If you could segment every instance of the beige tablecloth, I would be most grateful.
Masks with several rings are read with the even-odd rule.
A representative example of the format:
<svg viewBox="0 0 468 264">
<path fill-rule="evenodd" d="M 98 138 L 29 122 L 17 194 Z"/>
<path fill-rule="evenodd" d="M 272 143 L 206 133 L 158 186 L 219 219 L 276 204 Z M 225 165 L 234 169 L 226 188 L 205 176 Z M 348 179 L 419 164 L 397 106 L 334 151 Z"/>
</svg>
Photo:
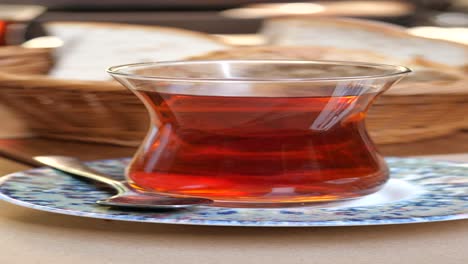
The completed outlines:
<svg viewBox="0 0 468 264">
<path fill-rule="evenodd" d="M 257 228 L 185 226 L 137 223 L 101 220 L 60 215 L 32 210 L 0 202 L 0 264 L 45 263 L 89 264 L 150 263 L 160 264 L 199 263 L 207 264 L 232 263 L 241 264 L 256 263 L 283 263 L 287 264 L 304 263 L 310 264 L 331 263 L 335 264 L 348 263 L 425 263 L 463 264 L 468 262 L 468 220 L 418 224 L 358 227 L 286 228 Z M 468 161 L 468 154 L 454 156 L 438 156 L 439 159 Z"/>
</svg>

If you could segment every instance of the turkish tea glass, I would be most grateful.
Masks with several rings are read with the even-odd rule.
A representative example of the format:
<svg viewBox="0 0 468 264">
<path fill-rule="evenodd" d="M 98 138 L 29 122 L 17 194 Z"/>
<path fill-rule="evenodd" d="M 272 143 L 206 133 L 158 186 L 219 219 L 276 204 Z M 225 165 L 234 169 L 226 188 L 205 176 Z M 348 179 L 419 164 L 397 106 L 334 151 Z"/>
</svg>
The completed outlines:
<svg viewBox="0 0 468 264">
<path fill-rule="evenodd" d="M 113 77 L 133 92 L 146 106 L 151 120 L 148 134 L 127 169 L 126 176 L 133 187 L 152 192 L 174 195 L 203 197 L 213 199 L 217 205 L 251 207 L 277 207 L 351 199 L 375 192 L 381 188 L 389 177 L 389 170 L 366 131 L 365 120 L 367 110 L 379 95 L 410 72 L 407 67 L 364 63 L 328 61 L 241 60 L 225 61 L 189 61 L 131 64 L 112 67 L 107 70 Z"/>
</svg>

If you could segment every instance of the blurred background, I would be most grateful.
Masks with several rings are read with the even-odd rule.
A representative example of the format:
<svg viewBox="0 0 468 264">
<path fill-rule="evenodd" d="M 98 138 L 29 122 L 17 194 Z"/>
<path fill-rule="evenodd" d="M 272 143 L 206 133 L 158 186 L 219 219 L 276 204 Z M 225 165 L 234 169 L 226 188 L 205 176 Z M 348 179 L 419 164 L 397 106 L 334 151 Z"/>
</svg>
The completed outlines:
<svg viewBox="0 0 468 264">
<path fill-rule="evenodd" d="M 22 153 L 42 154 L 46 149 L 42 146 L 57 145 L 57 153 L 69 154 L 62 144 L 58 139 L 77 140 L 131 146 L 119 152 L 111 151 L 102 153 L 102 157 L 131 155 L 145 133 L 147 125 L 147 114 L 140 102 L 118 84 L 111 82 L 104 69 L 110 65 L 132 62 L 186 59 L 220 49 L 257 47 L 263 45 L 275 46 L 276 51 L 265 52 L 265 56 L 304 56 L 298 58 L 373 61 L 380 57 L 382 63 L 407 65 L 415 69 L 415 74 L 391 94 L 387 93 L 370 112 L 370 126 L 383 153 L 387 155 L 420 155 L 468 152 L 468 123 L 465 118 L 468 105 L 466 46 L 455 43 L 430 40 L 412 35 L 442 39 L 468 44 L 468 0 L 324 0 L 318 1 L 206 0 L 0 0 L 0 103 L 0 120 L 6 120 L 0 130 L 0 154 L 18 157 L 18 146 L 28 146 Z M 363 25 L 354 30 L 347 30 L 348 22 L 336 24 L 337 31 L 323 26 L 321 22 L 302 27 L 297 23 L 286 24 L 287 29 L 270 22 L 284 15 L 299 16 L 307 22 L 321 21 L 317 17 L 345 17 L 360 18 Z M 185 29 L 218 35 L 221 39 L 202 34 L 187 36 L 179 31 L 164 31 L 153 27 L 151 33 L 139 26 L 126 30 L 122 24 L 153 25 Z M 294 46 L 319 46 L 325 50 L 331 47 L 356 50 L 350 51 L 309 52 L 305 50 L 281 48 L 284 43 Z M 368 20 L 387 22 L 406 27 L 388 31 L 389 26 L 372 31 Z M 115 24 L 104 24 L 48 23 L 55 22 L 111 22 Z M 184 54 L 188 42 L 193 54 Z M 51 37 L 37 38 L 48 34 L 46 27 Z M 368 34 L 363 42 L 361 34 Z"/>
<path fill-rule="evenodd" d="M 11 44 L 19 43 L 29 38 L 44 34 L 39 25 L 44 22 L 57 21 L 93 21 L 158 25 L 176 27 L 218 34 L 247 34 L 256 32 L 261 25 L 262 20 L 267 17 L 296 14 L 339 16 L 365 18 L 390 22 L 409 27 L 468 27 L 468 0 L 445 0 L 355 1 L 351 0 L 335 1 L 306 1 L 302 2 L 281 0 L 282 1 L 212 0 L 105 0 L 101 1 L 89 0 L 0 0 L 0 20 L 10 24 L 7 38 Z M 10 4 L 19 5 L 36 5 L 34 6 L 13 6 Z M 3 26 L 0 21 L 0 33 Z M 426 34 L 422 28 L 422 34 Z"/>
</svg>

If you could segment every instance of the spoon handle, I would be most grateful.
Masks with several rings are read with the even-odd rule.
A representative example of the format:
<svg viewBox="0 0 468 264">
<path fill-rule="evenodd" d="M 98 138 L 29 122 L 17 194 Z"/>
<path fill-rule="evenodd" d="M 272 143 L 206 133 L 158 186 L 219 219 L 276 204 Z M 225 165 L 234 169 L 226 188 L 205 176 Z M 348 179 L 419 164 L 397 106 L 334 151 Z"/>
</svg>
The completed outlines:
<svg viewBox="0 0 468 264">
<path fill-rule="evenodd" d="M 120 193 L 124 193 L 129 191 L 129 188 L 122 183 L 118 181 L 112 179 L 103 174 L 96 171 L 90 168 L 85 165 L 79 160 L 75 158 L 66 156 L 37 156 L 32 159 L 38 162 L 49 167 L 71 174 L 89 179 L 106 184 L 115 189 Z"/>
</svg>

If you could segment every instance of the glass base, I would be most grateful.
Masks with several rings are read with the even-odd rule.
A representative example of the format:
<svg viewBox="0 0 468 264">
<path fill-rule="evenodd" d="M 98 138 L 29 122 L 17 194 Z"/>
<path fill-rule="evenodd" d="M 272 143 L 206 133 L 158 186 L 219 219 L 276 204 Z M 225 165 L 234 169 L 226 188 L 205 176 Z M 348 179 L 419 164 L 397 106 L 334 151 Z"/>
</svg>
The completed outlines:
<svg viewBox="0 0 468 264">
<path fill-rule="evenodd" d="M 213 204 L 208 206 L 232 208 L 278 208 L 301 207 L 318 206 L 322 207 L 325 205 L 329 206 L 338 203 L 356 199 L 372 194 L 382 189 L 384 185 L 381 185 L 370 189 L 362 190 L 358 193 L 346 193 L 338 195 L 305 196 L 295 197 L 290 197 L 287 199 L 268 199 L 268 198 L 245 200 L 219 200 L 215 199 Z M 167 193 L 162 193 L 160 192 L 157 194 L 184 197 L 192 197 L 194 196 L 178 195 Z M 211 198 L 209 197 L 201 197 L 204 198 Z"/>
</svg>

